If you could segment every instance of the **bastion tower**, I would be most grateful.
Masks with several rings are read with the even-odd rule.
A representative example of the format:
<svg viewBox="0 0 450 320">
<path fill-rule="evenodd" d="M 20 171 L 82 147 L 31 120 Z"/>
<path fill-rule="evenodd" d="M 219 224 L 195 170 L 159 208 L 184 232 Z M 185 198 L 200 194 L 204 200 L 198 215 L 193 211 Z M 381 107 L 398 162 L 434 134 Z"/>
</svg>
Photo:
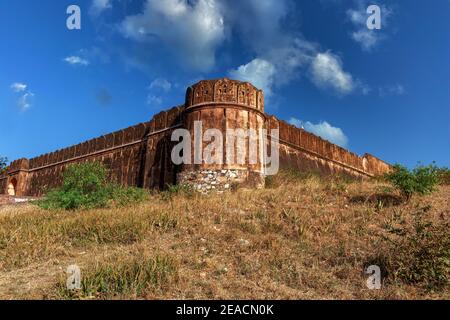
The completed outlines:
<svg viewBox="0 0 450 320">
<path fill-rule="evenodd" d="M 0 194 L 8 194 L 12 196 L 41 196 L 62 184 L 63 174 L 69 165 L 87 162 L 100 162 L 108 168 L 110 180 L 124 186 L 134 186 L 149 189 L 163 189 L 176 183 L 188 185 L 201 192 L 229 190 L 235 185 L 257 188 L 263 187 L 265 174 L 277 174 L 267 169 L 272 168 L 272 155 L 274 150 L 277 169 L 286 169 L 304 172 L 315 172 L 322 175 L 344 175 L 359 179 L 379 176 L 391 170 L 391 165 L 369 154 L 360 156 L 300 128 L 295 127 L 264 112 L 264 93 L 249 83 L 224 78 L 214 80 L 203 80 L 187 88 L 185 102 L 155 115 L 147 121 L 33 158 L 15 160 L 0 175 Z M 190 137 L 188 146 L 183 143 L 179 153 L 184 159 L 179 162 L 174 161 L 173 155 L 184 139 L 185 135 Z M 173 137 L 182 132 L 178 140 Z"/>
<path fill-rule="evenodd" d="M 200 131 L 204 139 L 197 139 L 191 145 L 191 164 L 183 164 L 177 174 L 177 183 L 190 185 L 199 191 L 218 190 L 226 190 L 237 184 L 259 188 L 264 186 L 264 154 L 262 134 L 265 124 L 266 117 L 264 113 L 264 97 L 263 92 L 247 82 L 242 82 L 225 78 L 216 80 L 206 80 L 198 82 L 187 89 L 183 122 L 183 128 L 188 129 L 193 141 Z M 207 148 L 213 143 L 224 148 L 212 150 Z M 211 154 L 212 160 L 208 161 L 205 153 Z M 216 134 L 211 134 L 211 129 L 215 129 Z"/>
</svg>

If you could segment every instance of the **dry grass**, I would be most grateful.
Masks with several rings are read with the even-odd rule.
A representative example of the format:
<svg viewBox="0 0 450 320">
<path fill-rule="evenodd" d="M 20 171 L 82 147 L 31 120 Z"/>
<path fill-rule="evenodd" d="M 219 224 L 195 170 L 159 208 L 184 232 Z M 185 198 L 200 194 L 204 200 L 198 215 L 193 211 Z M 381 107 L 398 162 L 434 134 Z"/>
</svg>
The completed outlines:
<svg viewBox="0 0 450 320">
<path fill-rule="evenodd" d="M 366 289 L 364 266 L 382 251 L 389 250 L 383 238 L 394 224 L 412 225 L 414 214 L 421 210 L 428 220 L 436 225 L 446 227 L 450 212 L 449 198 L 450 186 L 441 186 L 433 195 L 413 198 L 410 203 L 398 203 L 390 188 L 381 182 L 349 182 L 342 179 L 325 180 L 314 176 L 306 177 L 284 173 L 270 181 L 270 187 L 264 190 L 240 190 L 219 195 L 204 196 L 187 194 L 153 195 L 148 203 L 126 208 L 69 212 L 44 211 L 32 205 L 0 207 L 0 298 L 14 299 L 21 298 L 39 299 L 45 298 L 210 299 L 450 299 L 448 286 L 432 290 L 419 284 L 408 284 L 388 275 L 381 290 Z M 84 286 L 83 292 L 72 295 L 64 290 L 66 267 L 72 264 L 80 265 Z"/>
</svg>

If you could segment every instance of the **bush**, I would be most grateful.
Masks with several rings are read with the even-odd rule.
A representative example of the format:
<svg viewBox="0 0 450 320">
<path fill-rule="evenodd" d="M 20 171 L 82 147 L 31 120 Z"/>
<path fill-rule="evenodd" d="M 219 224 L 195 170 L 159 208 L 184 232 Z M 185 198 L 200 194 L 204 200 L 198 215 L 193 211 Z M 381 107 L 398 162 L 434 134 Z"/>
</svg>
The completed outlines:
<svg viewBox="0 0 450 320">
<path fill-rule="evenodd" d="M 38 201 L 38 205 L 45 209 L 63 209 L 67 210 L 101 208 L 106 207 L 110 204 L 121 205 L 121 206 L 136 202 L 143 201 L 147 194 L 145 190 L 131 187 L 124 187 L 113 184 L 107 182 L 107 170 L 102 164 L 95 162 L 87 163 L 72 165 L 67 168 L 63 175 L 63 185 L 59 188 L 50 191 L 43 200 Z"/>
<path fill-rule="evenodd" d="M 382 253 L 374 260 L 376 264 L 380 263 L 382 267 L 392 279 L 409 284 L 418 284 L 423 286 L 428 289 L 440 289 L 448 285 L 450 278 L 450 238 L 448 235 L 448 230 L 449 226 L 448 222 L 436 225 L 426 220 L 423 216 L 428 207 L 424 207 L 423 211 L 415 214 L 413 223 L 409 226 L 402 224 L 396 227 L 388 226 L 388 236 L 383 236 L 386 246 L 383 247 Z"/>
<path fill-rule="evenodd" d="M 0 174 L 4 173 L 7 169 L 7 167 L 8 159 L 5 157 L 0 157 Z"/>
<path fill-rule="evenodd" d="M 436 185 L 439 183 L 438 168 L 433 165 L 426 166 L 420 165 L 411 171 L 402 165 L 396 164 L 394 167 L 393 171 L 385 176 L 387 180 L 400 190 L 404 197 L 408 200 L 416 193 L 421 195 L 430 193 L 434 191 Z"/>
<path fill-rule="evenodd" d="M 146 190 L 140 188 L 132 187 L 125 187 L 117 185 L 112 184 L 109 186 L 111 198 L 113 203 L 118 206 L 125 206 L 131 203 L 136 203 L 145 200 L 148 194 Z"/>
</svg>

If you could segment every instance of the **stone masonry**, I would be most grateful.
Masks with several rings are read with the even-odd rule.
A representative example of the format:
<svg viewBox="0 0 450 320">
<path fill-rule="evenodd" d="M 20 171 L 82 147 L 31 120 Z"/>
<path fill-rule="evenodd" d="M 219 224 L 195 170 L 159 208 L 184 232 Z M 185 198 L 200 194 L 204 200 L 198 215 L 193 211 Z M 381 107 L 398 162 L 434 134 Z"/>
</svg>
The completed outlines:
<svg viewBox="0 0 450 320">
<path fill-rule="evenodd" d="M 317 172 L 324 175 L 343 174 L 357 178 L 365 178 L 380 175 L 390 170 L 390 165 L 369 154 L 359 156 L 329 142 L 302 129 L 297 128 L 264 112 L 264 93 L 249 83 L 225 79 L 200 81 L 187 89 L 185 103 L 156 115 L 149 121 L 72 146 L 30 159 L 20 159 L 13 161 L 6 172 L 0 175 L 0 193 L 19 196 L 40 196 L 52 188 L 58 187 L 62 182 L 62 174 L 68 165 L 90 161 L 99 161 L 110 169 L 110 179 L 122 185 L 162 189 L 168 185 L 180 183 L 189 185 L 201 192 L 217 191 L 221 192 L 229 189 L 238 184 L 259 188 L 264 186 L 264 159 L 261 155 L 262 145 L 257 140 L 258 157 L 256 162 L 246 162 L 238 164 L 209 164 L 205 163 L 174 165 L 171 158 L 171 152 L 176 142 L 171 141 L 171 133 L 178 128 L 183 128 L 194 134 L 194 123 L 200 121 L 205 129 L 217 129 L 224 133 L 229 129 L 266 129 L 268 137 L 275 128 L 279 130 L 280 169 L 289 168 L 305 172 Z M 242 153 L 237 147 L 233 152 Z"/>
</svg>

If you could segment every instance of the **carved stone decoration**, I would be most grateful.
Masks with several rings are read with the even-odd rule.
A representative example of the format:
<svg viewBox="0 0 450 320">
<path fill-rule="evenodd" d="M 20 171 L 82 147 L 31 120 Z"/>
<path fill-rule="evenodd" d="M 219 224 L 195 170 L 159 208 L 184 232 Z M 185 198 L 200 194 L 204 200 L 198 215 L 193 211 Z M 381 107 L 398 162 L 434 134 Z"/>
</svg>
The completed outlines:
<svg viewBox="0 0 450 320">
<path fill-rule="evenodd" d="M 209 102 L 213 101 L 213 87 L 211 82 L 209 81 L 202 81 L 195 87 L 194 92 L 194 94 L 193 105 L 205 102 Z"/>
<path fill-rule="evenodd" d="M 248 98 L 248 105 L 256 108 L 257 104 L 256 102 L 257 100 L 256 93 L 256 89 L 254 87 L 250 87 L 249 89 Z"/>
<path fill-rule="evenodd" d="M 222 103 L 220 102 L 231 103 L 236 103 L 240 105 L 245 105 L 261 111 L 264 109 L 264 103 L 263 92 L 254 87 L 251 83 L 232 80 L 226 78 L 215 80 L 207 80 L 201 81 L 189 88 L 188 89 L 186 95 L 186 106 L 188 107 L 194 105 L 211 102 Z"/>
<path fill-rule="evenodd" d="M 248 90 L 249 92 L 248 84 L 244 83 L 243 83 L 239 85 L 238 90 L 238 103 L 241 104 L 248 104 Z"/>
<path fill-rule="evenodd" d="M 214 101 L 217 102 L 236 102 L 237 98 L 237 86 L 236 82 L 225 78 L 225 79 L 218 80 L 215 84 L 215 88 L 214 93 L 215 91 Z"/>
<path fill-rule="evenodd" d="M 258 102 L 257 105 L 257 109 L 261 111 L 262 112 L 264 112 L 264 96 L 262 91 L 260 90 L 258 90 L 257 94 L 257 98 Z"/>
</svg>

